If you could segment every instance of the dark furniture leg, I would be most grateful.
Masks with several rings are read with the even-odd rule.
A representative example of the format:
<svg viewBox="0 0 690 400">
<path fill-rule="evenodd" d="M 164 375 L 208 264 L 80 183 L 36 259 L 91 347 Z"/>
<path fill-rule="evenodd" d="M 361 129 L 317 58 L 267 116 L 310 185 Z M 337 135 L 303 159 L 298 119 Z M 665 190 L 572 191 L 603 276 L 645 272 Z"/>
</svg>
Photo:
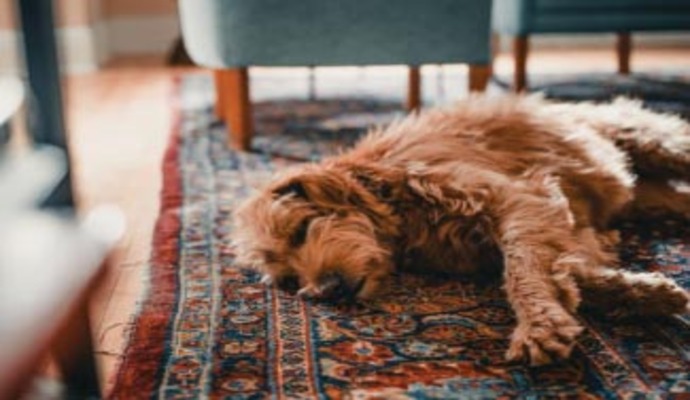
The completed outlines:
<svg viewBox="0 0 690 400">
<path fill-rule="evenodd" d="M 216 87 L 218 99 L 222 102 L 219 106 L 223 108 L 218 112 L 226 122 L 228 126 L 229 137 L 228 138 L 230 146 L 236 149 L 245 151 L 250 149 L 253 130 L 252 109 L 250 99 L 249 76 L 247 67 L 240 67 L 216 71 Z"/>
<path fill-rule="evenodd" d="M 33 139 L 38 144 L 49 144 L 62 148 L 69 160 L 69 155 L 63 116 L 60 73 L 54 25 L 52 0 L 38 0 L 26 1 L 18 0 L 16 3 L 20 14 L 28 79 L 33 101 L 32 105 L 35 109 L 35 126 L 31 127 Z M 74 345 L 58 345 L 55 351 L 57 360 L 62 370 L 63 376 L 68 391 L 67 398 L 100 398 L 100 389 L 97 377 L 86 299 L 69 328 L 65 338 L 78 338 Z M 45 207 L 56 207 L 73 211 L 74 205 L 69 162 L 66 176 L 45 202 Z"/>
<path fill-rule="evenodd" d="M 214 79 L 216 92 L 215 113 L 218 119 L 224 122 L 226 118 L 225 113 L 227 105 L 226 100 L 227 94 L 225 89 L 225 80 L 226 74 L 223 73 L 223 70 L 214 70 Z"/>
<path fill-rule="evenodd" d="M 50 144 L 61 148 L 69 159 L 63 116 L 59 68 L 53 16 L 53 0 L 37 0 L 27 1 L 17 0 L 17 5 L 20 13 L 28 78 L 33 101 L 34 114 L 36 123 L 31 129 L 34 141 L 38 144 Z M 68 167 L 66 176 L 47 200 L 46 207 L 72 208 L 74 204 L 71 183 L 71 175 Z"/>
<path fill-rule="evenodd" d="M 10 131 L 9 124 L 0 124 L 0 149 L 6 145 L 9 141 L 10 135 Z"/>
<path fill-rule="evenodd" d="M 60 334 L 61 338 L 56 345 L 53 351 L 67 389 L 67 398 L 77 398 L 100 399 L 101 395 L 97 373 L 97 368 L 93 350 L 94 348 L 91 333 L 92 332 L 88 313 L 88 299 L 84 299 L 79 305 L 69 323 Z"/>
<path fill-rule="evenodd" d="M 470 92 L 484 92 L 486 88 L 491 75 L 491 71 L 492 69 L 490 65 L 469 65 L 469 88 Z"/>
<path fill-rule="evenodd" d="M 513 50 L 515 62 L 514 77 L 514 92 L 520 92 L 525 90 L 527 86 L 527 61 L 529 46 L 529 39 L 527 35 L 515 37 L 513 41 Z"/>
<path fill-rule="evenodd" d="M 632 42 L 631 34 L 628 32 L 619 32 L 617 35 L 617 49 L 618 71 L 620 74 L 627 75 L 630 73 L 630 58 L 631 54 Z"/>
<path fill-rule="evenodd" d="M 409 66 L 408 75 L 408 90 L 406 102 L 406 110 L 411 111 L 418 110 L 421 106 L 421 81 L 420 66 Z"/>
</svg>

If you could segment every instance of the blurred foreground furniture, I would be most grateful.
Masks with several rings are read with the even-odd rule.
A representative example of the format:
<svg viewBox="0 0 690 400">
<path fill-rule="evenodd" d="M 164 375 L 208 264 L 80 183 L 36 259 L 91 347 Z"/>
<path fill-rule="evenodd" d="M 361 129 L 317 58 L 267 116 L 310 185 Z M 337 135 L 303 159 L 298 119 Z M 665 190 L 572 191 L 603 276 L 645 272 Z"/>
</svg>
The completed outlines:
<svg viewBox="0 0 690 400">
<path fill-rule="evenodd" d="M 0 274 L 0 399 L 15 399 L 26 391 L 42 361 L 49 355 L 57 362 L 66 390 L 65 398 L 101 398 L 88 313 L 88 302 L 105 272 L 104 263 L 108 252 L 124 229 L 124 221 L 119 213 L 110 209 L 83 213 L 86 218 L 77 218 L 73 199 L 68 149 L 63 118 L 60 75 L 54 26 L 52 0 L 14 1 L 21 25 L 28 91 L 25 100 L 30 118 L 29 130 L 32 144 L 20 149 L 0 144 Z M 5 118 L 17 110 L 17 98 L 6 102 L 11 109 L 0 122 L 6 135 L 10 137 Z M 6 101 L 9 93 L 2 92 Z"/>
<path fill-rule="evenodd" d="M 470 65 L 469 84 L 471 90 L 484 90 L 490 74 L 490 15 L 491 1 L 463 0 L 401 0 L 393 2 L 386 0 L 334 1 L 312 0 L 289 1 L 279 0 L 178 0 L 184 42 L 195 63 L 216 69 L 217 115 L 228 122 L 231 146 L 241 149 L 249 149 L 253 132 L 248 71 L 248 66 L 312 66 L 410 64 L 407 109 L 419 108 L 421 95 L 419 66 L 428 63 L 465 63 Z"/>
<path fill-rule="evenodd" d="M 0 149 L 8 143 L 12 122 L 19 110 L 24 98 L 24 91 L 23 84 L 19 78 L 8 76 L 0 76 L 0 107 Z"/>
<path fill-rule="evenodd" d="M 0 399 L 15 399 L 29 389 L 36 373 L 49 353 L 57 361 L 66 389 L 66 398 L 99 398 L 100 394 L 88 316 L 88 301 L 104 277 L 106 256 L 123 231 L 124 221 L 118 210 L 110 208 L 95 209 L 78 220 L 67 210 L 38 207 L 54 188 L 66 171 L 66 160 L 62 151 L 51 146 L 16 154 L 0 154 L 0 287 L 0 352 L 2 359 L 0 366 Z"/>
<path fill-rule="evenodd" d="M 630 54 L 632 45 L 631 32 L 640 31 L 690 31 L 690 1 L 686 0 L 494 0 L 492 23 L 495 32 L 513 37 L 513 54 L 515 62 L 514 87 L 516 91 L 524 90 L 527 84 L 526 69 L 530 35 L 547 33 L 591 33 L 608 32 L 617 33 L 618 72 L 626 75 L 630 70 Z"/>
</svg>

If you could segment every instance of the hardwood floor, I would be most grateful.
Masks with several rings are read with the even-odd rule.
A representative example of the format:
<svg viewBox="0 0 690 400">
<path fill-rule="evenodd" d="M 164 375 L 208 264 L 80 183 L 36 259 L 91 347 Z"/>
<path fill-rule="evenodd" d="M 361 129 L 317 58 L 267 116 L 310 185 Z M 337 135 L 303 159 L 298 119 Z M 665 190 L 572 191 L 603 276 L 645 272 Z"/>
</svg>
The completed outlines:
<svg viewBox="0 0 690 400">
<path fill-rule="evenodd" d="M 69 77 L 66 90 L 67 115 L 78 205 L 82 211 L 99 204 L 110 203 L 120 206 L 127 217 L 128 229 L 126 236 L 116 248 L 110 272 L 102 288 L 92 303 L 92 318 L 103 383 L 109 382 L 117 365 L 128 324 L 145 287 L 145 276 L 153 228 L 158 212 L 158 198 L 161 185 L 161 158 L 171 130 L 171 99 L 174 77 L 189 70 L 163 67 L 157 60 L 139 59 L 121 61 L 94 74 Z"/>
<path fill-rule="evenodd" d="M 102 378 L 107 390 L 111 385 L 118 361 L 126 340 L 125 332 L 145 288 L 146 271 L 153 228 L 158 212 L 158 198 L 161 182 L 161 158 L 171 130 L 171 98 L 175 76 L 190 72 L 202 72 L 192 68 L 169 68 L 162 65 L 162 61 L 154 58 L 130 58 L 118 60 L 97 73 L 69 77 L 66 84 L 67 114 L 72 156 L 75 167 L 75 179 L 79 205 L 82 210 L 104 203 L 116 204 L 122 208 L 128 219 L 128 233 L 116 250 L 112 269 L 105 284 L 92 303 L 92 314 Z M 615 50 L 594 49 L 579 51 L 535 51 L 530 55 L 528 71 L 532 73 L 547 72 L 616 71 Z M 655 71 L 689 68 L 690 49 L 638 49 L 633 52 L 632 71 Z M 500 53 L 495 64 L 496 72 L 509 76 L 513 64 L 509 55 Z"/>
</svg>

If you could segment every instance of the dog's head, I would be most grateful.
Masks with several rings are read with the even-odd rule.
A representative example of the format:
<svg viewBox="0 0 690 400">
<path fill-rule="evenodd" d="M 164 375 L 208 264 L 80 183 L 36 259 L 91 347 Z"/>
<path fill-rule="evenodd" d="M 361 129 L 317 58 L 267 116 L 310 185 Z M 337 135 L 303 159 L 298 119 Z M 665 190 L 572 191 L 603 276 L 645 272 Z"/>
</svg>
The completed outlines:
<svg viewBox="0 0 690 400">
<path fill-rule="evenodd" d="M 378 289 L 381 282 L 393 269 L 391 240 L 397 235 L 399 222 L 389 206 L 382 202 L 355 177 L 338 169 L 319 165 L 304 165 L 295 168 L 280 176 L 261 191 L 246 201 L 235 213 L 235 241 L 237 260 L 242 264 L 258 269 L 268 283 L 299 288 L 299 293 L 311 297 L 335 299 L 371 297 Z"/>
</svg>

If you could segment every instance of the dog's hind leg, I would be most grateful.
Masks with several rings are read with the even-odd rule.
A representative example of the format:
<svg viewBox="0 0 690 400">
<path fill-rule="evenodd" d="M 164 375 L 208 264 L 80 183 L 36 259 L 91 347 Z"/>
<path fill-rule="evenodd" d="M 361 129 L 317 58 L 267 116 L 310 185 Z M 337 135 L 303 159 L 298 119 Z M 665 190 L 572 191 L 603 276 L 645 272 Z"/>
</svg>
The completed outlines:
<svg viewBox="0 0 690 400">
<path fill-rule="evenodd" d="M 676 115 L 656 113 L 642 107 L 640 102 L 620 98 L 608 104 L 583 103 L 579 104 L 554 104 L 550 106 L 564 118 L 573 120 L 575 123 L 587 125 L 615 143 L 621 149 L 628 154 L 637 173 L 643 176 L 658 178 L 675 179 L 690 178 L 690 124 Z"/>
<path fill-rule="evenodd" d="M 627 127 L 612 137 L 616 145 L 628 153 L 633 163 L 634 170 L 641 176 L 662 179 L 690 179 L 690 126 L 682 121 L 683 126 L 671 123 L 668 132 L 653 130 L 654 126 L 640 127 Z M 670 116 L 652 115 L 656 117 L 672 120 Z"/>
<path fill-rule="evenodd" d="M 690 295 L 672 280 L 659 273 L 637 273 L 583 264 L 580 264 L 571 269 L 571 273 L 575 278 L 583 296 L 583 304 L 610 312 L 614 315 L 623 316 L 637 315 L 646 316 L 666 316 L 690 311 Z"/>
</svg>

